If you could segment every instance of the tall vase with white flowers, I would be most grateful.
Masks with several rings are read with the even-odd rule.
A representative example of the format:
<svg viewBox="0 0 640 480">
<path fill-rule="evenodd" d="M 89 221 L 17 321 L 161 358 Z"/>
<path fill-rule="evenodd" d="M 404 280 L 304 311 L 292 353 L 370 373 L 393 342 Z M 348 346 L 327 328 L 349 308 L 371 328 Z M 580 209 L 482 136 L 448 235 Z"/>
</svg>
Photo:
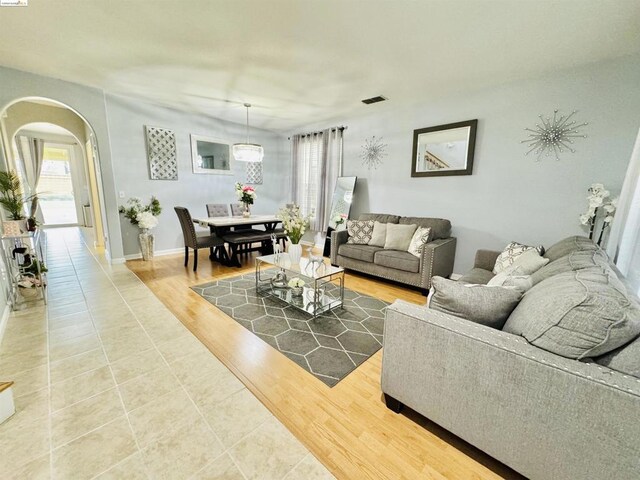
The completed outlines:
<svg viewBox="0 0 640 480">
<path fill-rule="evenodd" d="M 601 245 L 605 236 L 606 231 L 611 225 L 617 208 L 618 198 L 610 199 L 611 195 L 609 189 L 608 191 L 602 183 L 593 183 L 588 190 L 589 194 L 587 198 L 589 205 L 587 212 L 579 216 L 580 223 L 589 229 L 589 237 L 592 241 L 598 229 L 598 223 L 600 226 L 600 231 L 596 244 Z"/>
<path fill-rule="evenodd" d="M 142 200 L 137 197 L 133 197 L 128 200 L 126 206 L 120 206 L 118 211 L 128 219 L 132 225 L 139 227 L 141 231 L 138 236 L 140 246 L 143 260 L 147 261 L 153 259 L 154 247 L 154 236 L 149 231 L 157 226 L 158 222 L 157 216 L 159 216 L 162 211 L 160 203 L 156 197 L 152 196 L 150 201 L 147 205 L 142 204 Z"/>
<path fill-rule="evenodd" d="M 250 214 L 250 205 L 252 205 L 257 196 L 254 188 L 248 185 L 244 185 L 238 182 L 235 185 L 235 189 L 237 197 L 243 205 L 243 217 L 249 218 Z"/>
<path fill-rule="evenodd" d="M 301 259 L 302 249 L 299 243 L 310 224 L 310 216 L 303 216 L 300 211 L 300 207 L 294 204 L 290 207 L 281 209 L 277 216 L 282 220 L 284 231 L 284 233 L 288 235 L 290 243 L 288 249 L 288 253 L 292 263 L 299 263 L 300 259 Z"/>
</svg>

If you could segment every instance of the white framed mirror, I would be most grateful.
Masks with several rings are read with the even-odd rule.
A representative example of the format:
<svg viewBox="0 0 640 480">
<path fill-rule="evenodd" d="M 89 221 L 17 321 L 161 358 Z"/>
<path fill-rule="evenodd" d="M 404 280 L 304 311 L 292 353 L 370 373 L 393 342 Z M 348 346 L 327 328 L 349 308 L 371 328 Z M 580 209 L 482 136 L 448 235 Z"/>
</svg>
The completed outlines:
<svg viewBox="0 0 640 480">
<path fill-rule="evenodd" d="M 232 175 L 231 164 L 231 147 L 229 143 L 214 138 L 199 135 L 191 134 L 191 148 L 193 173 L 200 174 Z"/>
</svg>

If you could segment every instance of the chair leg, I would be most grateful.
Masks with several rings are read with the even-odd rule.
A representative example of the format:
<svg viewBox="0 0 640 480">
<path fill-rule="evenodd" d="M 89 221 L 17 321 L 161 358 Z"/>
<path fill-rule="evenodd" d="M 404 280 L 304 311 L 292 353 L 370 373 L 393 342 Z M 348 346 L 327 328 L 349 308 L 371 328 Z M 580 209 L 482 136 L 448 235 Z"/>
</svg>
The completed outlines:
<svg viewBox="0 0 640 480">
<path fill-rule="evenodd" d="M 185 253 L 184 266 L 186 267 L 188 265 L 189 253 L 189 247 L 186 247 L 185 245 Z"/>
<path fill-rule="evenodd" d="M 198 248 L 194 249 L 194 264 L 193 271 L 195 272 L 197 271 L 198 261 Z"/>
</svg>

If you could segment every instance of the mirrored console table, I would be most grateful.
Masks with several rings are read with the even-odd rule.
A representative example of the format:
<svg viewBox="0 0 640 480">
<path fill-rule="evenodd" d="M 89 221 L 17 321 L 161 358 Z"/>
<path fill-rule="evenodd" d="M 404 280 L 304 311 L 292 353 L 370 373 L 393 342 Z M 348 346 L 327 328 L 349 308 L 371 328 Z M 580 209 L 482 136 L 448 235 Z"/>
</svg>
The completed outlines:
<svg viewBox="0 0 640 480">
<path fill-rule="evenodd" d="M 8 288 L 8 301 L 13 309 L 27 301 L 40 300 L 47 302 L 45 257 L 46 247 L 46 233 L 39 229 L 35 231 L 15 236 L 9 235 L 0 235 L 2 258 L 6 268 L 9 283 Z"/>
</svg>

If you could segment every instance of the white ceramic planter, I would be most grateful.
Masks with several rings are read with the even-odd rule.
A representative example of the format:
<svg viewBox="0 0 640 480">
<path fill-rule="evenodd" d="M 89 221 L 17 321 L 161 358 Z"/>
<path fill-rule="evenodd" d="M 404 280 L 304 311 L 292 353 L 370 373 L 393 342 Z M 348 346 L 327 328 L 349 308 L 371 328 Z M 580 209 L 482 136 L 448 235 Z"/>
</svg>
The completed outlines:
<svg viewBox="0 0 640 480">
<path fill-rule="evenodd" d="M 9 236 L 17 236 L 23 234 L 27 231 L 26 226 L 26 220 L 8 220 L 2 222 L 3 228 L 3 234 Z"/>
<path fill-rule="evenodd" d="M 293 264 L 297 264 L 300 262 L 302 254 L 302 247 L 300 244 L 296 244 L 290 243 L 288 247 L 288 253 L 290 260 Z"/>
</svg>

